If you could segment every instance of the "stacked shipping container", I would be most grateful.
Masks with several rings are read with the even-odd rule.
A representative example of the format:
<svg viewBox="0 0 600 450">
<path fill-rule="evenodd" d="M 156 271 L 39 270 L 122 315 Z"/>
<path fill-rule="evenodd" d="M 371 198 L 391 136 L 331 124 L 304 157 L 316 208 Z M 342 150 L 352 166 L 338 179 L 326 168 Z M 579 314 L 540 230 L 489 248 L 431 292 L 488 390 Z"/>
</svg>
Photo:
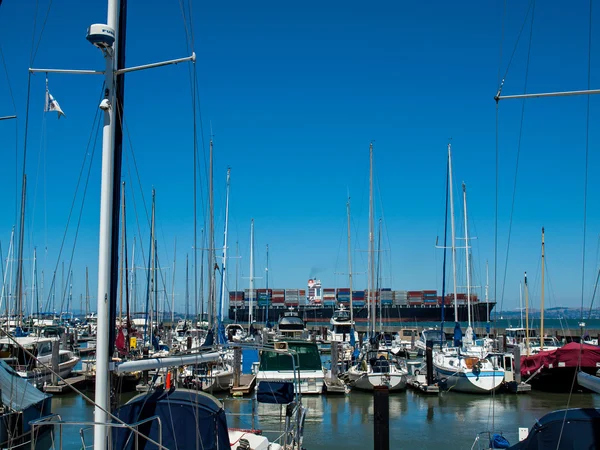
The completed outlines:
<svg viewBox="0 0 600 450">
<path fill-rule="evenodd" d="M 393 293 L 390 288 L 382 288 L 380 294 L 380 299 L 382 306 L 391 306 L 393 303 Z"/>
<path fill-rule="evenodd" d="M 323 291 L 323 306 L 330 307 L 335 306 L 336 300 L 336 292 L 335 288 L 324 288 Z"/>
<path fill-rule="evenodd" d="M 232 291 L 230 292 L 229 293 L 229 302 L 230 306 L 237 307 L 243 307 L 244 305 L 244 292 L 242 291 Z"/>
<path fill-rule="evenodd" d="M 347 305 L 350 303 L 350 289 L 348 288 L 339 288 L 337 291 L 337 299 L 338 303 L 341 303 Z"/>
<path fill-rule="evenodd" d="M 424 290 L 423 293 L 423 303 L 426 305 L 436 305 L 437 303 L 437 291 L 435 290 Z"/>
<path fill-rule="evenodd" d="M 417 306 L 422 304 L 423 302 L 423 292 L 421 291 L 408 291 L 408 304 L 412 306 Z"/>
<path fill-rule="evenodd" d="M 353 306 L 356 307 L 364 307 L 365 305 L 365 291 L 354 291 L 352 292 L 352 296 Z"/>
<path fill-rule="evenodd" d="M 394 291 L 393 296 L 393 305 L 398 306 L 406 306 L 408 303 L 408 292 L 406 291 Z"/>
<path fill-rule="evenodd" d="M 283 308 L 285 303 L 285 290 L 281 289 L 273 289 L 272 291 L 272 295 L 271 302 L 273 307 L 278 308 L 280 307 Z"/>
<path fill-rule="evenodd" d="M 298 289 L 286 289 L 285 292 L 285 306 L 298 306 L 300 298 L 299 291 Z"/>
</svg>

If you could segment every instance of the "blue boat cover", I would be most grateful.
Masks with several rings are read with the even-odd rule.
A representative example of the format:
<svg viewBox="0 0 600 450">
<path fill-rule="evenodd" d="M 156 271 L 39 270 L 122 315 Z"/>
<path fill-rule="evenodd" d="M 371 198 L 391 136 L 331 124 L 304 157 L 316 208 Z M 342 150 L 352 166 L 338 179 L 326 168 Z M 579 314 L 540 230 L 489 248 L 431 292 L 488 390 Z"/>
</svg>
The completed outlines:
<svg viewBox="0 0 600 450">
<path fill-rule="evenodd" d="M 454 334 L 454 347 L 458 347 L 462 346 L 462 339 L 463 335 L 462 331 L 458 322 L 455 323 Z"/>
<path fill-rule="evenodd" d="M 116 414 L 118 418 L 129 425 L 154 416 L 160 417 L 162 424 L 162 445 L 167 448 L 200 448 L 206 450 L 229 449 L 230 445 L 226 417 L 222 404 L 215 398 L 205 393 L 193 390 L 183 389 L 173 389 L 166 391 L 161 389 L 149 394 L 138 395 L 117 410 Z M 137 448 L 135 433 L 128 429 L 114 427 L 113 432 L 113 448 L 120 449 L 146 449 L 157 448 L 154 444 L 148 442 L 139 435 Z M 156 419 L 139 426 L 138 431 L 159 443 L 159 427 Z"/>
<path fill-rule="evenodd" d="M 252 367 L 253 363 L 260 361 L 258 350 L 252 349 L 242 349 L 242 374 L 252 374 Z"/>
<path fill-rule="evenodd" d="M 289 382 L 275 382 L 261 381 L 258 386 L 257 395 L 257 401 L 261 403 L 280 404 L 286 404 L 291 403 L 294 399 L 294 385 Z"/>
<path fill-rule="evenodd" d="M 204 343 L 200 346 L 203 347 L 212 347 L 214 344 L 214 332 L 212 328 L 208 330 Z"/>
<path fill-rule="evenodd" d="M 510 448 L 510 444 L 508 440 L 503 436 L 499 434 L 493 434 L 491 439 L 490 442 L 490 447 L 493 449 L 506 449 Z"/>
<path fill-rule="evenodd" d="M 600 409 L 592 408 L 577 408 L 575 409 L 554 411 L 546 415 L 536 422 L 530 431 L 528 437 L 510 448 L 512 450 L 560 450 L 593 449 L 600 448 Z"/>
<path fill-rule="evenodd" d="M 51 396 L 42 392 L 36 388 L 25 379 L 21 377 L 9 366 L 4 361 L 0 360 L 0 384 L 2 404 L 6 405 L 15 411 L 21 411 L 33 405 L 40 404 L 46 399 L 50 399 Z"/>
</svg>

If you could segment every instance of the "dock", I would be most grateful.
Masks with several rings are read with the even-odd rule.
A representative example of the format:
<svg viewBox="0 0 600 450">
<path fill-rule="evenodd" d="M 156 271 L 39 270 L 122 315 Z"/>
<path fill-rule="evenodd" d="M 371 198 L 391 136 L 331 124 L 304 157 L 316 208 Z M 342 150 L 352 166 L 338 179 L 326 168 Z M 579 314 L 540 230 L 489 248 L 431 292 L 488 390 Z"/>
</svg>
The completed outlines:
<svg viewBox="0 0 600 450">
<path fill-rule="evenodd" d="M 523 382 L 518 383 L 515 381 L 510 381 L 512 382 L 507 382 L 503 384 L 503 388 L 506 392 L 516 394 L 526 393 L 531 391 L 531 385 L 527 383 Z"/>
<path fill-rule="evenodd" d="M 338 378 L 330 377 L 324 377 L 325 389 L 325 394 L 345 394 L 348 388 L 343 381 Z"/>
<path fill-rule="evenodd" d="M 47 393 L 54 394 L 61 394 L 70 392 L 72 387 L 77 387 L 82 384 L 86 382 L 86 375 L 80 375 L 65 379 L 64 381 L 59 381 L 56 385 L 51 384 L 47 384 L 43 386 L 43 391 Z"/>
<path fill-rule="evenodd" d="M 239 379 L 239 386 L 231 386 L 230 393 L 234 396 L 241 396 L 250 394 L 254 389 L 256 382 L 256 375 L 252 374 L 240 374 Z"/>
<path fill-rule="evenodd" d="M 407 387 L 424 394 L 433 395 L 439 395 L 439 386 L 436 384 L 427 384 L 426 377 L 425 375 L 415 375 L 409 377 L 407 381 Z"/>
<path fill-rule="evenodd" d="M 79 347 L 75 349 L 79 356 L 81 356 L 88 355 L 92 353 L 95 353 L 96 349 L 95 347 Z"/>
</svg>

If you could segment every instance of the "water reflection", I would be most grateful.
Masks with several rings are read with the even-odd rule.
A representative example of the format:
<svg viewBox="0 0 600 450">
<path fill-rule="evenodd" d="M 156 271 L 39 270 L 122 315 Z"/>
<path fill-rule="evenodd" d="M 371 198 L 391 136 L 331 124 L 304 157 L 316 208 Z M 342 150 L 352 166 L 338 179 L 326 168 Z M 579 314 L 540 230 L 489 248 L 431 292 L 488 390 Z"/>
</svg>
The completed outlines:
<svg viewBox="0 0 600 450">
<path fill-rule="evenodd" d="M 509 395 L 480 396 L 449 392 L 434 396 L 426 396 L 410 391 L 390 395 L 390 441 L 393 449 L 471 448 L 477 432 L 491 430 L 502 431 L 511 443 L 517 443 L 518 427 L 531 427 L 536 420 L 550 411 L 566 407 L 568 395 L 539 393 L 535 392 L 519 396 Z M 372 448 L 373 436 L 373 396 L 369 393 L 355 391 L 347 395 L 331 396 L 305 396 L 302 401 L 309 409 L 305 430 L 305 448 L 312 450 L 347 450 Z M 229 399 L 224 402 L 229 426 L 278 431 L 280 414 L 284 417 L 286 408 L 281 409 L 276 405 L 257 405 L 260 420 L 253 423 L 251 419 L 252 403 L 245 399 Z M 53 398 L 53 410 L 65 419 L 93 420 L 93 408 L 75 394 Z M 571 407 L 600 407 L 600 396 L 591 394 L 574 394 L 571 398 Z M 69 431 L 64 440 L 73 443 L 62 448 L 80 448 L 78 429 Z M 248 414 L 243 416 L 234 416 L 234 414 Z"/>
</svg>

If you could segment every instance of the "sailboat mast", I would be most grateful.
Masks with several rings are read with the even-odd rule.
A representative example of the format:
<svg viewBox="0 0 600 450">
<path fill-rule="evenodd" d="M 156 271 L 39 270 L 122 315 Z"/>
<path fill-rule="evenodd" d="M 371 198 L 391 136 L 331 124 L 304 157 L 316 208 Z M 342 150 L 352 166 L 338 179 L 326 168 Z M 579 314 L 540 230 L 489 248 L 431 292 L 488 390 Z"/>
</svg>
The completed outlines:
<svg viewBox="0 0 600 450">
<path fill-rule="evenodd" d="M 119 281 L 120 285 L 119 315 L 119 323 L 121 327 L 122 325 L 123 301 L 123 289 L 124 267 L 124 240 L 122 237 L 121 242 L 121 265 Z M 121 221 L 122 222 L 121 233 L 123 238 L 125 234 L 125 182 L 122 182 L 122 188 L 121 192 L 122 194 L 121 199 L 122 209 L 122 216 Z"/>
<path fill-rule="evenodd" d="M 17 327 L 20 331 L 22 324 L 22 308 L 23 286 L 23 256 L 25 209 L 26 187 L 27 178 L 25 172 L 25 160 L 24 162 L 22 181 L 22 187 L 21 208 L 19 232 L 19 236 L 17 260 L 16 298 L 17 316 Z"/>
<path fill-rule="evenodd" d="M 519 299 L 520 319 L 520 327 L 523 328 L 523 314 L 522 295 L 522 284 L 520 281 L 519 286 Z"/>
<path fill-rule="evenodd" d="M 266 283 L 265 287 L 267 291 L 267 300 L 265 310 L 265 324 L 269 323 L 269 303 L 270 303 L 272 299 L 270 298 L 268 294 L 269 284 L 269 272 L 268 274 L 269 266 L 269 246 L 270 245 L 266 244 L 266 257 L 265 278 Z"/>
<path fill-rule="evenodd" d="M 214 289 L 215 288 L 214 281 L 214 265 L 215 267 L 214 258 L 214 204 L 213 181 L 213 142 L 211 138 L 209 149 L 209 217 L 208 251 L 208 262 L 209 284 L 208 300 L 209 324 L 213 324 L 215 308 L 214 304 L 215 300 Z"/>
<path fill-rule="evenodd" d="M 204 264 L 205 260 L 204 255 L 205 248 L 204 241 L 205 243 L 204 236 L 204 227 L 201 230 L 201 256 L 200 279 L 200 315 L 199 322 L 204 322 Z M 198 317 L 198 301 L 195 305 L 196 310 L 195 313 Z"/>
<path fill-rule="evenodd" d="M 374 336 L 376 323 L 376 310 L 374 290 L 375 275 L 374 254 L 374 216 L 373 193 L 373 145 L 371 142 L 369 149 L 370 166 L 369 173 L 369 253 L 369 272 L 370 276 L 369 287 L 369 296 L 371 315 L 371 336 Z"/>
<path fill-rule="evenodd" d="M 451 243 L 452 255 L 453 277 L 453 297 L 455 322 L 458 323 L 459 321 L 457 299 L 457 291 L 456 268 L 456 249 L 454 205 L 453 198 L 453 176 L 452 167 L 451 144 L 448 144 L 449 189 L 450 199 L 451 230 Z"/>
<path fill-rule="evenodd" d="M 348 197 L 347 206 L 347 235 L 348 257 L 348 273 L 349 279 L 350 301 L 350 311 L 351 333 L 354 329 L 353 310 L 353 280 L 352 263 L 351 240 L 351 220 L 350 197 Z"/>
<path fill-rule="evenodd" d="M 134 236 L 133 240 L 132 249 L 132 254 L 131 277 L 131 284 L 130 289 L 131 293 L 132 305 L 133 313 L 138 312 L 137 302 L 136 283 L 135 279 L 136 277 L 135 261 L 135 257 L 136 237 Z"/>
<path fill-rule="evenodd" d="M 149 322 L 150 338 L 150 344 L 152 344 L 154 331 L 153 320 L 154 316 L 155 292 L 156 277 L 155 270 L 155 220 L 155 191 L 153 188 L 152 193 L 151 227 L 151 237 L 150 260 L 149 268 L 150 282 L 148 295 L 150 299 L 148 303 L 149 311 L 146 311 L 150 318 Z"/>
<path fill-rule="evenodd" d="M 89 313 L 89 305 L 90 307 L 89 300 L 89 273 L 87 265 L 86 268 L 86 310 L 85 308 L 86 314 L 86 319 Z"/>
<path fill-rule="evenodd" d="M 381 293 L 381 239 L 382 221 L 380 217 L 378 225 L 378 238 L 377 261 L 377 274 L 376 291 L 379 298 L 379 322 L 380 332 L 383 332 L 382 316 Z"/>
<path fill-rule="evenodd" d="M 189 263 L 188 256 L 186 253 L 186 283 L 185 304 L 185 321 L 187 322 L 189 315 Z"/>
<path fill-rule="evenodd" d="M 529 338 L 529 296 L 527 278 L 527 272 L 525 272 L 524 275 L 525 297 L 525 317 L 526 323 L 525 321 L 526 335 L 526 354 L 528 357 L 530 353 Z"/>
<path fill-rule="evenodd" d="M 488 262 L 486 259 L 486 280 L 485 291 L 486 311 L 486 320 L 489 325 L 489 296 L 489 271 Z M 487 331 L 488 331 L 489 334 L 489 328 Z"/>
<path fill-rule="evenodd" d="M 173 269 L 172 283 L 171 290 L 171 322 L 173 327 L 174 325 L 174 311 L 175 305 L 174 307 L 175 296 L 176 264 L 176 250 L 177 246 L 176 243 L 176 239 L 175 237 L 174 248 Z"/>
<path fill-rule="evenodd" d="M 545 244 L 544 227 L 542 227 L 542 231 L 541 264 L 541 297 L 540 304 L 541 302 L 540 310 L 541 308 L 540 331 L 540 351 L 543 351 L 544 347 L 544 306 L 545 272 Z"/>
<path fill-rule="evenodd" d="M 229 167 L 227 170 L 226 187 L 226 200 L 225 215 L 224 238 L 222 257 L 221 286 L 220 302 L 218 314 L 218 321 L 219 323 L 224 315 L 225 298 L 226 282 L 226 265 L 227 259 L 228 237 L 228 226 L 229 204 L 230 180 L 230 173 L 231 169 Z"/>
<path fill-rule="evenodd" d="M 254 247 L 254 221 L 255 220 L 251 219 L 251 225 L 250 248 L 250 264 L 249 287 L 249 293 L 250 297 L 249 308 L 249 332 L 252 325 L 253 317 L 253 313 L 254 287 L 254 257 L 253 253 Z"/>
<path fill-rule="evenodd" d="M 238 263 L 239 259 L 239 244 L 237 240 L 236 242 L 236 269 L 235 282 L 235 286 L 236 296 L 238 291 L 238 289 L 239 265 Z M 235 317 L 234 318 L 234 322 L 237 323 L 237 311 L 238 307 L 237 306 L 237 301 L 234 309 L 234 313 Z"/>
<path fill-rule="evenodd" d="M 104 109 L 101 186 L 100 217 L 99 248 L 98 279 L 97 312 L 96 374 L 109 374 L 109 363 L 110 327 L 115 325 L 110 323 L 110 302 L 111 272 L 113 220 L 113 188 L 115 157 L 115 144 L 113 138 L 115 127 L 116 112 L 114 106 Z M 96 378 L 95 391 L 95 403 L 94 420 L 98 423 L 106 423 L 108 418 L 107 413 L 110 409 L 109 390 L 110 376 L 100 376 Z M 119 36 L 116 32 L 113 51 L 104 51 L 105 67 L 105 97 L 110 105 L 116 105 L 115 85 L 115 60 Z M 107 26 L 114 30 L 117 30 L 117 23 L 119 4 L 118 0 L 107 0 Z M 106 426 L 94 426 L 94 450 L 104 450 L 107 446 L 107 431 Z"/>
<path fill-rule="evenodd" d="M 35 301 L 37 306 L 38 293 L 37 292 L 37 266 L 36 247 L 34 247 L 33 263 L 32 274 L 32 296 L 30 314 L 33 314 L 35 310 L 34 311 L 33 302 Z M 40 308 L 35 308 L 38 309 Z M 38 312 L 40 311 L 35 311 Z"/>
<path fill-rule="evenodd" d="M 464 212 L 465 243 L 466 261 L 466 271 L 467 293 L 467 302 L 468 324 L 468 328 L 472 327 L 471 326 L 471 297 L 470 292 L 471 288 L 470 281 L 470 261 L 469 250 L 470 248 L 469 243 L 468 230 L 467 207 L 467 203 L 466 184 L 463 182 L 462 186 L 463 190 Z"/>
</svg>

